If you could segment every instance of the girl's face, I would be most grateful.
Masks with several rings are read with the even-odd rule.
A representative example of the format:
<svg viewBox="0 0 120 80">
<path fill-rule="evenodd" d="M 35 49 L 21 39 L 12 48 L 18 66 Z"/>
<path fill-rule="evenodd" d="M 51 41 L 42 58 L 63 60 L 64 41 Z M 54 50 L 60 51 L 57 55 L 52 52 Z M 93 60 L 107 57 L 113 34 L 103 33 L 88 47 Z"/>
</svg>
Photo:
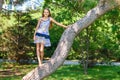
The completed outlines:
<svg viewBox="0 0 120 80">
<path fill-rule="evenodd" d="M 47 9 L 45 9 L 43 15 L 44 13 L 44 17 L 48 17 L 50 13 L 49 12 Z"/>
</svg>

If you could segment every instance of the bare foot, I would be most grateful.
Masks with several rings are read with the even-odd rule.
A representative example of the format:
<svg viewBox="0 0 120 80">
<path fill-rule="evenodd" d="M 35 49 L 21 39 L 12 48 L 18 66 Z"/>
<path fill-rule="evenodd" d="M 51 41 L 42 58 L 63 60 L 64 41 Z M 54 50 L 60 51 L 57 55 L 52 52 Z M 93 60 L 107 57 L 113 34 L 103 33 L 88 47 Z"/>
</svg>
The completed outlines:
<svg viewBox="0 0 120 80">
<path fill-rule="evenodd" d="M 50 61 L 51 61 L 51 59 L 47 60 Z"/>
<path fill-rule="evenodd" d="M 43 64 L 39 63 L 39 67 Z"/>
</svg>

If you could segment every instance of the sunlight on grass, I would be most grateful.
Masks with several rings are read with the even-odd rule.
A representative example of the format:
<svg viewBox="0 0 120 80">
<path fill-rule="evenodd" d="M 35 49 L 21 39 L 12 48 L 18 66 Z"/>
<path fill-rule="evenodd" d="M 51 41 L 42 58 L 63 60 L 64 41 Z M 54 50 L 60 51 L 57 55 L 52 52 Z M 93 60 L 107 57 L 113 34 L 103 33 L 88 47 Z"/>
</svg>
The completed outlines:
<svg viewBox="0 0 120 80">
<path fill-rule="evenodd" d="M 48 77 L 43 80 L 119 80 L 120 78 L 120 66 L 98 66 L 91 68 L 88 69 L 88 75 L 85 75 L 84 72 L 83 68 L 81 66 L 77 65 L 65 65 L 67 66 L 63 66 L 58 69 L 52 74 Z M 33 69 L 33 68 L 37 67 L 37 64 L 25 65 L 14 64 L 7 64 L 5 65 L 1 64 L 0 69 L 1 73 L 0 71 L 0 80 L 21 80 L 23 76 Z M 7 71 L 12 74 L 9 74 L 5 73 L 5 71 Z M 10 67 L 9 65 L 10 65 L 12 66 Z M 4 71 L 4 75 L 3 73 Z"/>
<path fill-rule="evenodd" d="M 119 80 L 120 76 L 120 73 L 119 75 L 117 70 L 119 70 L 120 72 L 120 65 L 119 67 L 117 66 L 97 66 L 93 68 L 89 68 L 88 71 L 88 75 L 84 75 L 83 71 L 84 73 L 84 71 L 81 67 L 77 66 L 64 66 L 59 69 L 54 73 L 44 80 L 56 80 L 54 79 L 61 80 Z"/>
</svg>

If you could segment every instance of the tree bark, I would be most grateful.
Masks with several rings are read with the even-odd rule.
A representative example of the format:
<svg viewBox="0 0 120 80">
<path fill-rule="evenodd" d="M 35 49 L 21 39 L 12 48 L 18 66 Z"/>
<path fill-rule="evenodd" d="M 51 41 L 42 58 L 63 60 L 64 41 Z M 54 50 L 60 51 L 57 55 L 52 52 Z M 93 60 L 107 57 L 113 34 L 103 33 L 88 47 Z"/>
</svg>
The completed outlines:
<svg viewBox="0 0 120 80">
<path fill-rule="evenodd" d="M 71 25 L 66 29 L 62 35 L 62 36 L 56 49 L 53 55 L 49 61 L 45 63 L 40 67 L 37 67 L 30 72 L 26 75 L 24 76 L 22 80 L 40 80 L 46 77 L 52 73 L 59 67 L 62 65 L 65 60 L 72 45 L 74 39 L 77 34 L 82 30 L 87 27 L 91 24 L 102 15 L 106 13 L 108 11 L 116 7 L 118 7 L 118 4 L 112 4 L 114 3 L 109 0 L 100 0 L 99 4 L 94 8 L 89 11 L 88 12 L 83 18 L 79 20 L 75 23 Z"/>
<path fill-rule="evenodd" d="M 0 0 L 0 12 L 2 10 L 3 0 Z"/>
</svg>

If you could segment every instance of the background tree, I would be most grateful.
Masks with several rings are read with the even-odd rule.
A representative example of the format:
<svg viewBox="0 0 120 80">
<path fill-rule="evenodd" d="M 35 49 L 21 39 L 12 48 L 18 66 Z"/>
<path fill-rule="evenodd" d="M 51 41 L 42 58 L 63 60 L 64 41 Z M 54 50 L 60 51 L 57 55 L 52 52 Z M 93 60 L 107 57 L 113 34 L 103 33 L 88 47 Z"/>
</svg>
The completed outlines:
<svg viewBox="0 0 120 80">
<path fill-rule="evenodd" d="M 89 39 L 90 43 L 89 50 L 88 56 L 89 54 L 89 60 L 97 62 L 109 62 L 114 60 L 115 61 L 119 61 L 120 59 L 119 51 L 119 22 L 120 22 L 118 18 L 120 17 L 119 11 L 119 7 L 115 9 L 110 11 L 99 19 L 94 22 L 88 29 L 89 33 Z M 62 22 L 67 25 L 74 23 L 74 22 L 80 18 L 84 17 L 87 11 L 97 5 L 97 1 L 95 0 L 89 0 L 79 1 L 80 2 L 78 6 L 78 1 L 78 0 L 69 1 L 64 3 L 64 0 L 59 1 L 57 0 L 53 1 L 49 1 L 49 5 L 46 4 L 48 4 L 47 0 L 45 2 L 44 8 L 45 7 L 49 7 L 51 10 L 53 15 L 52 15 L 57 21 Z M 29 15 L 38 15 L 36 18 L 32 18 L 24 19 L 24 22 L 20 21 L 24 18 L 21 17 L 23 17 L 27 18 L 27 15 L 22 15 L 23 14 L 22 12 L 19 21 L 18 19 L 19 13 L 18 11 L 17 14 L 13 14 L 13 12 L 6 11 L 1 13 L 1 19 L 0 19 L 2 23 L 0 23 L 2 28 L 1 29 L 1 34 L 4 34 L 4 30 L 6 32 L 8 32 L 9 29 L 6 28 L 11 27 L 14 29 L 16 29 L 12 27 L 15 27 L 21 31 L 26 28 L 27 25 L 24 25 L 25 23 L 30 21 L 31 22 L 35 23 L 36 21 L 40 16 L 40 15 L 37 14 L 41 11 L 40 10 L 36 10 L 36 11 L 26 13 Z M 82 52 L 86 53 L 86 45 L 83 44 L 85 44 L 86 36 L 86 30 L 83 30 L 82 32 L 75 37 L 73 44 L 69 53 L 67 59 L 78 59 L 81 61 L 83 55 Z M 53 27 L 50 31 L 52 45 L 50 48 L 46 48 L 45 51 L 45 57 L 51 57 L 54 51 L 57 46 L 62 33 L 65 30 L 60 27 L 55 26 L 57 25 L 53 25 Z M 34 59 L 34 53 L 30 51 L 32 50 L 30 49 L 28 49 L 31 55 L 31 59 Z M 15 36 L 19 36 L 19 34 L 13 33 L 14 34 L 13 36 L 8 33 L 6 34 L 10 36 L 8 38 Z M 27 37 L 29 41 L 33 42 L 31 37 Z M 20 26 L 18 27 L 24 27 L 22 28 L 17 28 L 18 26 L 18 20 L 20 23 Z M 9 43 L 7 39 L 3 39 L 5 40 L 4 43 Z M 14 50 L 17 50 L 17 46 L 16 49 L 12 49 L 14 55 Z M 21 40 L 24 41 L 20 43 L 23 43 L 27 40 Z M 15 15 L 17 16 L 13 18 L 13 15 Z M 8 56 L 5 58 L 9 58 L 10 56 L 5 55 Z M 36 26 L 36 24 L 31 25 L 33 26 Z M 35 27 L 33 27 L 31 31 L 34 31 L 33 28 Z M 12 46 L 14 46 L 14 44 L 9 45 Z M 3 44 L 1 43 L 0 45 L 2 46 Z M 5 47 L 7 50 L 7 46 L 5 46 Z M 34 46 L 31 48 L 34 49 Z M 1 53 L 0 53 L 1 56 L 3 54 Z M 5 23 L 8 22 L 8 24 Z M 115 26 L 112 25 L 115 24 Z M 32 36 L 32 34 L 29 35 Z M 2 39 L 4 38 L 2 37 L 1 37 Z M 1 51 L 3 51 L 2 48 Z M 90 2 L 89 4 L 87 3 Z M 73 7 L 70 6 L 72 5 Z M 112 16 L 115 15 L 117 16 Z M 32 20 L 28 20 L 29 19 L 30 19 Z M 118 26 L 118 27 L 114 27 L 117 26 Z M 25 34 L 24 31 L 23 33 Z M 53 33 L 55 32 L 56 34 Z M 22 38 L 25 39 L 27 38 Z M 117 34 L 117 38 L 116 36 Z M 30 48 L 29 46 L 28 48 Z M 27 54 L 26 52 L 25 54 Z M 12 29 L 11 30 L 12 32 Z M 116 43 L 118 44 L 115 44 Z M 27 47 L 27 44 L 26 45 Z M 20 61 L 20 58 L 19 59 Z"/>
<path fill-rule="evenodd" d="M 87 27 L 91 24 L 97 19 L 108 11 L 116 7 L 118 7 L 118 3 L 117 5 L 116 0 L 112 1 L 106 0 L 99 0 L 99 4 L 94 8 L 89 11 L 88 12 L 83 18 L 79 20 L 75 23 L 67 28 L 63 34 L 57 47 L 53 55 L 50 60 L 51 61 L 49 61 L 41 66 L 40 68 L 38 67 L 33 70 L 25 76 L 24 75 L 23 80 L 36 80 L 34 79 L 38 80 L 42 79 L 47 76 L 51 74 L 53 72 L 59 67 L 60 67 L 60 64 L 61 66 L 67 56 L 69 51 L 70 51 L 70 47 L 72 46 L 73 40 L 78 33 L 82 30 Z"/>
<path fill-rule="evenodd" d="M 2 10 L 3 0 L 0 0 L 0 12 Z"/>
<path fill-rule="evenodd" d="M 23 13 L 25 12 L 17 11 L 5 10 L 0 13 L 0 22 L 1 20 L 0 27 L 1 27 L 0 30 L 0 37 L 1 41 L 0 46 L 0 58 L 5 59 L 9 59 L 10 61 L 10 59 L 14 60 L 19 63 L 27 63 L 34 59 L 36 54 L 34 54 L 32 53 L 35 51 L 34 48 L 34 44 L 32 42 L 34 30 L 35 26 L 36 26 L 37 20 L 35 17 L 34 20 L 32 15 L 31 15 L 32 13 L 36 14 L 34 13 L 40 14 L 37 12 L 33 12 L 35 11 L 31 12 L 33 11 L 26 13 L 28 12 Z M 20 0 L 16 3 L 20 3 L 19 4 L 23 2 L 25 0 Z M 12 1 L 14 0 L 10 0 Z"/>
</svg>

